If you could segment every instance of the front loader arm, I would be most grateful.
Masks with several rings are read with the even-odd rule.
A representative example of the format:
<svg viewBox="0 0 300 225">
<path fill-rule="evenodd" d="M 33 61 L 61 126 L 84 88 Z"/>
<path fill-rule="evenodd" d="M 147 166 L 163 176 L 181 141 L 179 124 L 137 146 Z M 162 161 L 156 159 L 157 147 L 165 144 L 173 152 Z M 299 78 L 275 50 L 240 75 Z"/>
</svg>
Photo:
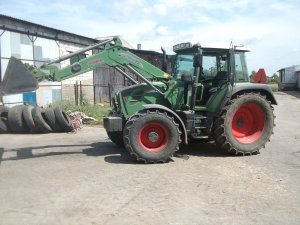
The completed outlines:
<svg viewBox="0 0 300 225">
<path fill-rule="evenodd" d="M 93 70 L 103 65 L 106 65 L 115 68 L 134 83 L 139 83 L 135 80 L 124 71 L 130 71 L 138 76 L 142 80 L 147 83 L 155 89 L 160 92 L 150 81 L 160 81 L 164 82 L 167 80 L 171 79 L 171 76 L 163 71 L 130 52 L 127 48 L 123 47 L 121 40 L 117 37 L 112 38 L 80 50 L 65 56 L 52 60 L 38 68 L 27 64 L 23 65 L 18 59 L 14 58 L 11 59 L 7 70 L 4 77 L 6 77 L 6 82 L 2 82 L 0 86 L 0 95 L 20 93 L 34 90 L 38 88 L 37 82 L 32 82 L 32 78 L 28 76 L 28 74 L 34 76 L 38 82 L 45 80 L 54 81 L 61 81 Z M 103 51 L 99 52 L 63 68 L 59 68 L 58 63 L 79 54 L 105 44 Z M 23 80 L 26 80 L 25 74 L 32 83 L 24 85 Z M 14 70 L 17 63 L 19 65 L 18 70 Z M 22 82 L 16 81 L 21 77 L 23 78 Z"/>
<path fill-rule="evenodd" d="M 39 68 L 32 71 L 35 76 L 40 81 L 42 77 L 54 81 L 61 81 L 93 70 L 103 65 L 106 65 L 112 67 L 117 67 L 123 70 L 131 70 L 130 68 L 135 70 L 144 78 L 150 81 L 158 81 L 168 79 L 170 78 L 170 76 L 158 68 L 149 63 L 132 53 L 126 48 L 123 47 L 119 44 L 112 46 L 108 46 L 102 51 L 72 64 L 64 68 L 60 69 L 54 64 L 44 65 Z"/>
</svg>

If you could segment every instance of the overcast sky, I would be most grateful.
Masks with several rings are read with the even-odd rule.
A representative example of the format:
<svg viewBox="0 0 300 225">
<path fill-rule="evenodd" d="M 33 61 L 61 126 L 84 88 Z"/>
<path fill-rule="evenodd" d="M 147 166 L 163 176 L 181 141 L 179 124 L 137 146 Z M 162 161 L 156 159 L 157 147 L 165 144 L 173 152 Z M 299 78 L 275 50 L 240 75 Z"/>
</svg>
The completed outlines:
<svg viewBox="0 0 300 225">
<path fill-rule="evenodd" d="M 279 69 L 283 67 L 300 64 L 300 0 L 287 0 L 283 1 L 265 0 L 158 0 L 91 0 L 87 1 L 61 0 L 28 0 L 24 1 L 14 0 L 0 0 L 0 13 L 32 22 L 90 37 L 98 37 L 114 35 L 120 35 L 134 47 L 140 42 L 143 49 L 160 51 L 160 46 L 164 46 L 170 54 L 173 45 L 180 42 L 205 43 L 222 43 L 229 46 L 230 42 L 247 45 L 253 51 L 247 55 L 249 72 L 262 67 L 266 69 L 267 74 L 271 75 Z"/>
</svg>

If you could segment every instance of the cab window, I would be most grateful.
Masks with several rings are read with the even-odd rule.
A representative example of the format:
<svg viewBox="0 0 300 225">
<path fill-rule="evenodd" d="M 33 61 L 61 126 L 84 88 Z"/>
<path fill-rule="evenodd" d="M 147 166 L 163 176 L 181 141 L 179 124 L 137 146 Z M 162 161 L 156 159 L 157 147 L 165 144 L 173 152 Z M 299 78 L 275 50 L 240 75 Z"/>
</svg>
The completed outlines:
<svg viewBox="0 0 300 225">
<path fill-rule="evenodd" d="M 245 58 L 245 54 L 242 52 L 236 52 L 235 55 L 235 66 L 236 78 L 236 82 L 244 82 L 248 81 L 248 74 L 246 64 Z"/>
<path fill-rule="evenodd" d="M 205 56 L 204 54 L 203 59 L 203 76 L 206 78 L 211 78 L 216 76 L 217 72 L 217 65 L 216 56 Z"/>
</svg>

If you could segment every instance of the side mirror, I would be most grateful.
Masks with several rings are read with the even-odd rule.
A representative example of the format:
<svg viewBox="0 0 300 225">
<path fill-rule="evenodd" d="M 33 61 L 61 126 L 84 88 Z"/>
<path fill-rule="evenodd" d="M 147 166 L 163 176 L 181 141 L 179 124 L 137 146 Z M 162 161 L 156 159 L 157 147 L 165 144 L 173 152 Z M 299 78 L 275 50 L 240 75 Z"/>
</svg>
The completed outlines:
<svg viewBox="0 0 300 225">
<path fill-rule="evenodd" d="M 198 53 L 197 52 L 194 56 L 193 61 L 193 67 L 201 67 L 202 65 L 202 56 Z"/>
</svg>

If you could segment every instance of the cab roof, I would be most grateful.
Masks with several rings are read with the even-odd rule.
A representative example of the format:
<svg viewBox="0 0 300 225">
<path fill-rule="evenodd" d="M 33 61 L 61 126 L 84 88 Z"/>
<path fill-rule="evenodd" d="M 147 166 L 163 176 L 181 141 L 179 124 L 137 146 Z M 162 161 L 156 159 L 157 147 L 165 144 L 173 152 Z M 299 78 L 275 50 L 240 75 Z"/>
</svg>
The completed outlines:
<svg viewBox="0 0 300 225">
<path fill-rule="evenodd" d="M 204 43 L 202 44 L 198 43 L 193 45 L 189 42 L 184 42 L 186 43 L 180 43 L 173 46 L 173 51 L 176 52 L 189 51 L 196 48 L 200 48 L 199 47 L 204 50 L 212 51 L 216 51 L 216 52 L 224 50 L 227 51 L 232 48 L 232 44 L 224 44 L 216 43 L 218 44 L 212 43 Z M 250 50 L 250 48 L 246 46 L 240 45 L 234 45 L 236 51 L 245 52 L 249 52 Z"/>
<path fill-rule="evenodd" d="M 203 44 L 201 45 L 200 45 L 202 49 L 206 49 L 219 50 L 229 50 L 231 48 L 230 45 L 222 44 Z M 235 50 L 240 51 L 246 52 L 250 52 L 252 50 L 249 47 L 240 45 L 236 45 L 235 48 Z M 199 43 L 198 43 L 195 45 L 199 45 Z"/>
</svg>

